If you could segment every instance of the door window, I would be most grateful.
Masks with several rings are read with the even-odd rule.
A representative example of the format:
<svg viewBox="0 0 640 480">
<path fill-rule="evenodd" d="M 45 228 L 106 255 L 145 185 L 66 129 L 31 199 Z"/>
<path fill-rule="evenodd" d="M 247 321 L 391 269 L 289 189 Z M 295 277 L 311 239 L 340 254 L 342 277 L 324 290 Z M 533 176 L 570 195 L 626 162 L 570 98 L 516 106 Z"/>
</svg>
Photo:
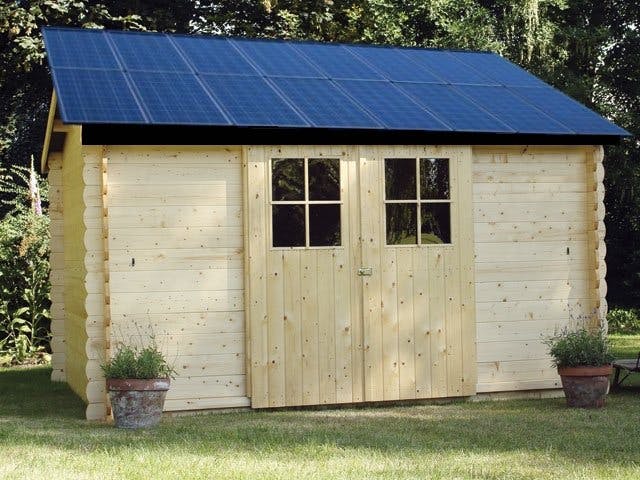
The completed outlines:
<svg viewBox="0 0 640 480">
<path fill-rule="evenodd" d="M 387 245 L 422 245 L 451 243 L 451 224 L 449 159 L 443 158 L 386 158 L 384 164 L 386 241 Z"/>
<path fill-rule="evenodd" d="M 341 234 L 340 163 L 340 159 L 314 158 L 273 158 L 271 164 L 272 247 L 333 247 L 342 245 Z"/>
</svg>

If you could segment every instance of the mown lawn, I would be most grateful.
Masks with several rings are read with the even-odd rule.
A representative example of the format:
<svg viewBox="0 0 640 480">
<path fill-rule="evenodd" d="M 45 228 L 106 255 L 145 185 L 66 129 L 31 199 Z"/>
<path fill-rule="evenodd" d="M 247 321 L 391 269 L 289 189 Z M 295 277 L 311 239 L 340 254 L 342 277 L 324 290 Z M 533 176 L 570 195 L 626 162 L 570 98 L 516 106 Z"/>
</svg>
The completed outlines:
<svg viewBox="0 0 640 480">
<path fill-rule="evenodd" d="M 640 395 L 636 389 L 609 395 L 608 407 L 598 411 L 570 410 L 565 408 L 563 399 L 458 403 L 439 405 L 304 411 L 240 412 L 165 418 L 159 428 L 148 431 L 120 431 L 107 424 L 89 423 L 83 420 L 83 406 L 64 385 L 48 382 L 49 369 L 41 367 L 21 370 L 0 370 L 0 478 L 41 479 L 169 479 L 178 478 L 211 479 L 263 478 L 300 479 L 384 478 L 389 479 L 414 478 L 551 479 L 640 478 L 638 446 Z"/>
<path fill-rule="evenodd" d="M 611 335 L 609 337 L 614 355 L 618 358 L 636 358 L 640 349 L 640 335 Z"/>
</svg>

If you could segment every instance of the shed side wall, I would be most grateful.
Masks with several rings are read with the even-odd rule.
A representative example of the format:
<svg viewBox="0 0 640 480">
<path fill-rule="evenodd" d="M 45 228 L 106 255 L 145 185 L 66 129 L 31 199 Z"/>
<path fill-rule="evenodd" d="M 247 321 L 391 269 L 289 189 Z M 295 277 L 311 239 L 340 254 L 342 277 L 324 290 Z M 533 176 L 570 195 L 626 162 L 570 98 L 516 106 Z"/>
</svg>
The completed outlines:
<svg viewBox="0 0 640 480">
<path fill-rule="evenodd" d="M 65 322 L 64 293 L 64 236 L 62 166 L 62 156 L 59 152 L 49 155 L 48 164 L 50 235 L 50 276 L 51 288 L 50 292 L 51 304 L 50 313 L 51 317 L 52 381 L 66 381 L 66 355 L 65 332 L 64 328 Z"/>
<path fill-rule="evenodd" d="M 64 310 L 65 314 L 64 329 L 66 356 L 66 379 L 70 387 L 86 402 L 87 400 L 86 388 L 88 381 L 85 368 L 87 360 L 86 343 L 87 339 L 85 299 L 87 294 L 84 281 L 86 276 L 84 234 L 86 229 L 83 218 L 84 204 L 83 196 L 84 182 L 82 177 L 83 163 L 81 148 L 81 131 L 78 126 L 70 129 L 65 138 L 62 163 L 63 205 L 65 206 L 63 223 L 64 227 Z"/>
<path fill-rule="evenodd" d="M 589 313 L 593 305 L 593 289 L 590 285 L 593 278 L 589 239 L 593 229 L 593 203 L 588 172 L 592 149 L 572 147 L 475 147 L 474 152 L 474 207 L 478 357 L 478 392 L 558 388 L 560 383 L 543 342 L 544 336 L 570 323 L 579 316 Z"/>
<path fill-rule="evenodd" d="M 161 348 L 175 365 L 177 375 L 167 396 L 165 409 L 170 411 L 247 406 L 245 364 L 241 149 L 217 147 L 150 147 L 110 146 L 104 151 L 108 161 L 108 186 L 109 278 L 111 317 L 111 351 L 118 341 L 140 338 L 152 334 Z"/>
</svg>

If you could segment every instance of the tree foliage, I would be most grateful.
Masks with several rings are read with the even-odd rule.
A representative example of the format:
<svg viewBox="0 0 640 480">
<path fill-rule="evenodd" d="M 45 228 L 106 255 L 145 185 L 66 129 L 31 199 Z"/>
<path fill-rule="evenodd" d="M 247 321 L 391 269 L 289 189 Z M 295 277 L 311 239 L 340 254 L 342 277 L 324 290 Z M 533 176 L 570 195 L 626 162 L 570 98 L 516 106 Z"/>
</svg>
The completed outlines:
<svg viewBox="0 0 640 480">
<path fill-rule="evenodd" d="M 35 171 L 33 177 L 25 167 L 14 166 L 9 169 L 0 169 L 0 190 L 7 198 L 3 201 L 9 211 L 0 222 L 0 364 L 7 362 L 15 362 L 20 363 L 48 349 L 49 345 L 49 305 L 49 219 L 38 206 L 41 195 L 46 205 L 47 189 L 38 189 L 35 183 Z"/>
</svg>

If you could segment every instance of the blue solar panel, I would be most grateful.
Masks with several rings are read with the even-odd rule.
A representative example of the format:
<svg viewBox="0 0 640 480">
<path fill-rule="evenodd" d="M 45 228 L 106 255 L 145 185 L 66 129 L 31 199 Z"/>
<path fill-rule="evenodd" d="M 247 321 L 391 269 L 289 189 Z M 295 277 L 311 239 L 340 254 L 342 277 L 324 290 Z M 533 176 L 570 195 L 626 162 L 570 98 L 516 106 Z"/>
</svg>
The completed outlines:
<svg viewBox="0 0 640 480">
<path fill-rule="evenodd" d="M 350 51 L 362 58 L 380 72 L 388 79 L 392 81 L 411 81 L 424 82 L 443 83 L 443 80 L 434 74 L 426 70 L 406 56 L 401 54 L 399 49 L 378 47 L 356 46 L 346 46 Z"/>
<path fill-rule="evenodd" d="M 292 46 L 300 51 L 325 74 L 328 78 L 338 79 L 383 80 L 384 78 L 373 69 L 367 65 L 357 57 L 350 53 L 344 46 L 338 45 L 317 44 L 311 43 L 297 43 Z"/>
<path fill-rule="evenodd" d="M 123 72 L 113 71 L 74 69 L 54 69 L 53 74 L 57 92 L 59 104 L 63 119 L 70 123 L 144 123 L 145 119 L 126 81 Z"/>
<path fill-rule="evenodd" d="M 381 128 L 383 127 L 338 89 L 330 80 L 320 79 L 285 78 L 274 78 L 273 81 L 283 94 L 317 127 L 354 128 Z"/>
<path fill-rule="evenodd" d="M 626 136 L 626 132 L 498 55 L 487 53 L 260 40 L 90 30 L 46 27 L 43 34 L 63 120 L 69 123 L 137 123 L 342 128 L 499 133 L 605 135 Z"/>
<path fill-rule="evenodd" d="M 149 72 L 131 72 L 130 74 L 139 96 L 148 111 L 152 123 L 163 124 L 179 124 L 226 125 L 231 124 L 210 97 L 194 75 L 177 73 Z"/>
<path fill-rule="evenodd" d="M 202 80 L 229 114 L 234 124 L 247 126 L 251 125 L 258 126 L 279 126 L 296 127 L 309 126 L 308 122 L 302 119 L 263 78 L 247 76 L 227 75 L 203 75 Z"/>
<path fill-rule="evenodd" d="M 60 67 L 71 68 L 121 69 L 107 41 L 106 36 L 102 30 L 77 29 L 73 30 L 61 29 L 45 29 L 43 33 L 46 42 L 50 65 L 54 68 Z"/>
<path fill-rule="evenodd" d="M 447 131 L 451 129 L 398 90 L 393 84 L 385 81 L 372 81 L 344 80 L 335 82 L 387 127 L 393 129 Z"/>
<path fill-rule="evenodd" d="M 190 68 L 180 55 L 167 36 L 156 34 L 133 33 L 129 32 L 125 33 L 110 32 L 109 35 L 115 46 L 123 62 L 125 69 L 131 71 L 176 72 L 191 72 Z"/>
<path fill-rule="evenodd" d="M 451 86 L 445 85 L 414 83 L 398 83 L 399 88 L 411 96 L 417 102 L 422 105 L 457 131 L 496 132 L 511 133 L 515 131 L 462 95 L 456 92 Z"/>
<path fill-rule="evenodd" d="M 500 120 L 518 132 L 523 133 L 568 134 L 573 133 L 570 129 L 540 111 L 509 91 L 506 87 L 478 86 L 471 86 L 461 85 L 455 87 Z"/>
<path fill-rule="evenodd" d="M 272 76 L 306 77 L 315 78 L 321 78 L 325 76 L 313 66 L 299 53 L 287 43 L 280 41 L 255 41 L 235 39 L 232 42 L 256 65 L 260 68 L 265 75 Z"/>
<path fill-rule="evenodd" d="M 422 66 L 426 68 L 448 83 L 467 84 L 498 85 L 498 83 L 483 75 L 473 68 L 459 60 L 448 52 L 436 50 L 414 49 L 403 49 L 400 51 Z"/>
<path fill-rule="evenodd" d="M 258 75 L 258 72 L 241 56 L 228 39 L 212 37 L 184 36 L 176 36 L 174 39 L 175 43 L 184 51 L 185 55 L 197 72 L 202 73 L 244 75 Z"/>
<path fill-rule="evenodd" d="M 552 88 L 546 87 L 541 88 L 521 87 L 509 87 L 509 89 L 533 105 L 572 129 L 578 133 L 583 134 L 602 134 L 625 135 L 625 131 L 569 97 Z"/>
<path fill-rule="evenodd" d="M 471 66 L 484 75 L 492 79 L 501 85 L 514 86 L 544 86 L 546 84 L 520 67 L 508 61 L 496 54 L 490 53 L 468 52 L 462 52 L 456 51 L 450 53 L 456 58 Z"/>
</svg>

